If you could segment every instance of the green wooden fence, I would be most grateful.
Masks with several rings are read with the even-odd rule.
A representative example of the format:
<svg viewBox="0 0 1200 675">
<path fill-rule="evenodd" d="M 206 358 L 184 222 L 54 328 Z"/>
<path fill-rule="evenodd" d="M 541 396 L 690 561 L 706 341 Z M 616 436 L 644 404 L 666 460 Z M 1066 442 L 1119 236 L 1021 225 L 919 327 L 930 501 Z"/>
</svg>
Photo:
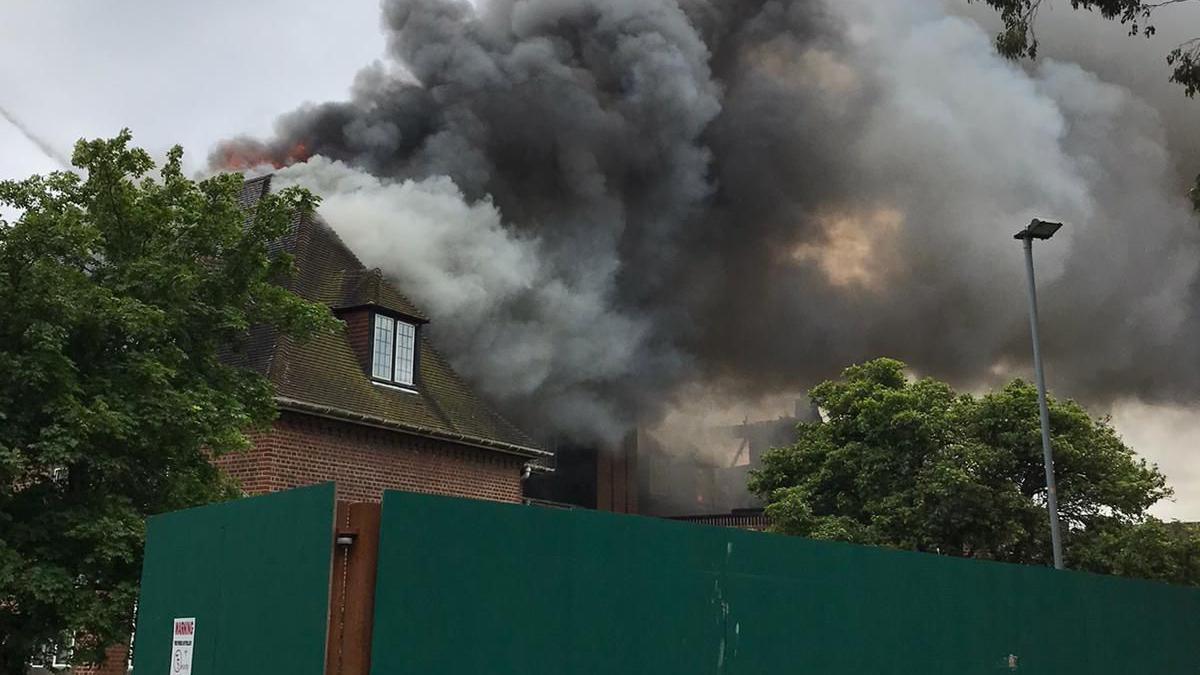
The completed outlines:
<svg viewBox="0 0 1200 675">
<path fill-rule="evenodd" d="M 811 673 L 824 675 L 893 673 L 962 675 L 1006 672 L 1064 675 L 1178 675 L 1200 673 L 1200 590 L 1039 568 L 962 560 L 595 512 L 563 511 L 391 492 L 384 499 L 372 664 L 372 674 L 596 674 Z"/>
<path fill-rule="evenodd" d="M 1046 569 L 954 559 L 588 511 L 566 511 L 392 492 L 385 496 L 380 534 L 371 671 L 374 675 L 441 674 L 535 675 L 763 673 L 964 675 L 1008 672 L 1063 675 L 1179 675 L 1200 673 L 1200 590 Z M 150 521 L 135 651 L 136 675 L 174 675 L 175 619 L 196 619 L 191 673 L 198 675 L 320 675 L 323 671 L 328 622 L 334 510 L 333 486 L 323 486 L 160 516 Z"/>
<path fill-rule="evenodd" d="M 271 495 L 241 500 L 153 517 L 149 521 L 135 644 L 135 675 L 173 675 L 174 619 L 195 618 L 191 675 L 323 675 L 334 518 L 334 487 L 330 484 Z"/>
</svg>

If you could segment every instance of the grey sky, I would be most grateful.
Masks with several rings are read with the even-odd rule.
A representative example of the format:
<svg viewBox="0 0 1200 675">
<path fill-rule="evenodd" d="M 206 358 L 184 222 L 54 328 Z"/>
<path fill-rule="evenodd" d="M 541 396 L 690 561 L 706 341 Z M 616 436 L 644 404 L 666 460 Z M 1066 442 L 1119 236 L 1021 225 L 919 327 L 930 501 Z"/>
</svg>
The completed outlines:
<svg viewBox="0 0 1200 675">
<path fill-rule="evenodd" d="M 63 155 L 79 137 L 110 136 L 125 125 L 133 129 L 137 143 L 157 154 L 180 142 L 190 154 L 189 168 L 199 170 L 215 141 L 238 134 L 265 135 L 278 115 L 306 102 L 344 99 L 356 72 L 383 52 L 377 3 L 265 0 L 251 3 L 215 0 L 204 2 L 4 0 L 0 13 L 0 106 Z M 1081 60 L 1086 67 L 1148 99 L 1160 111 L 1177 151 L 1176 159 L 1188 175 L 1196 173 L 1200 127 L 1194 124 L 1199 103 L 1187 100 L 1166 80 L 1167 67 L 1143 68 L 1165 54 L 1171 40 L 1200 22 L 1178 20 L 1200 16 L 1193 8 L 1160 25 L 1167 37 L 1154 41 L 1124 39 L 1124 29 L 1094 21 L 1074 21 L 1065 7 L 1044 15 L 1041 33 L 1047 55 Z M 1131 403 L 1114 410 L 1117 426 L 1137 450 L 1160 464 L 1178 490 L 1177 500 L 1156 509 L 1162 516 L 1200 520 L 1200 472 L 1194 454 L 1200 442 L 1200 414 L 1188 409 L 1157 409 Z M 57 168 L 57 164 L 0 117 L 0 178 L 17 178 Z M 1056 35 L 1069 44 L 1055 45 Z"/>
<path fill-rule="evenodd" d="M 119 0 L 101 2 L 62 2 L 38 0 L 5 0 L 0 11 L 0 104 L 65 153 L 78 137 L 110 136 L 124 126 L 132 127 L 138 143 L 157 153 L 179 142 L 192 154 L 191 166 L 199 168 L 214 140 L 239 133 L 266 133 L 277 115 L 306 101 L 343 98 L 356 71 L 383 51 L 376 3 L 285 2 L 278 0 L 251 3 L 216 0 L 196 3 Z M 0 175 L 11 178 L 54 167 L 33 146 L 19 137 L 8 123 L 0 122 Z"/>
</svg>

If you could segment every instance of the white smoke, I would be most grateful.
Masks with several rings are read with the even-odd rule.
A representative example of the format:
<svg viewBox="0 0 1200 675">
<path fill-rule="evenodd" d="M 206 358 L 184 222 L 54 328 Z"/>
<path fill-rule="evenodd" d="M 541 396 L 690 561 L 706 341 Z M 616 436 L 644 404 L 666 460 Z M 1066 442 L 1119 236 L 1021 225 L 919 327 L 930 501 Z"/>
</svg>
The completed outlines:
<svg viewBox="0 0 1200 675">
<path fill-rule="evenodd" d="M 431 327 L 441 346 L 454 356 L 455 365 L 500 399 L 544 395 L 548 414 L 560 417 L 567 426 L 605 438 L 615 438 L 625 431 L 601 396 L 588 391 L 591 384 L 629 376 L 647 329 L 640 320 L 614 311 L 610 303 L 613 263 L 598 259 L 593 269 L 604 273 L 556 274 L 540 241 L 507 228 L 497 208 L 486 198 L 470 202 L 448 176 L 434 176 L 421 180 L 387 181 L 320 156 L 278 171 L 272 183 L 279 188 L 298 184 L 324 197 L 320 212 L 367 266 L 383 268 L 409 296 L 434 316 Z"/>
<path fill-rule="evenodd" d="M 899 299 L 897 314 L 882 317 L 912 336 L 916 365 L 933 361 L 932 374 L 953 373 L 959 364 L 922 357 L 918 340 L 961 360 L 1004 369 L 1026 340 L 1020 250 L 1010 235 L 1035 216 L 1065 220 L 1069 228 L 1036 250 L 1045 306 L 1048 351 L 1070 394 L 1098 399 L 1126 394 L 1168 397 L 1181 388 L 1195 397 L 1196 358 L 1193 301 L 1200 247 L 1194 215 L 1179 191 L 1163 124 L 1154 109 L 1122 87 L 1107 83 L 1075 64 L 1045 60 L 1029 71 L 998 57 L 990 47 L 990 35 L 970 21 L 945 15 L 940 2 L 863 1 L 832 5 L 847 22 L 851 44 L 844 57 L 873 88 L 865 123 L 848 151 L 853 172 L 861 178 L 859 198 L 901 211 L 904 224 L 899 240 L 888 241 L 895 267 L 881 270 L 889 304 Z M 933 339 L 912 326 L 935 326 L 953 337 Z M 1159 350 L 1175 348 L 1179 353 L 1163 359 Z M 891 337 L 893 347 L 909 340 Z"/>
</svg>

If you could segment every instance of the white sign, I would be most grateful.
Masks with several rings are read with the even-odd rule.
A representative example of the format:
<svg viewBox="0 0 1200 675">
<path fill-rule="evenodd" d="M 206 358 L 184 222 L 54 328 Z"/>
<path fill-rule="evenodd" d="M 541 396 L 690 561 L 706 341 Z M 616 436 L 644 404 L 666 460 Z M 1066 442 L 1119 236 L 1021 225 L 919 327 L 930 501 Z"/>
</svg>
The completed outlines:
<svg viewBox="0 0 1200 675">
<path fill-rule="evenodd" d="M 191 675 L 193 650 L 196 619 L 192 618 L 176 618 L 174 621 L 171 663 L 169 675 Z"/>
</svg>

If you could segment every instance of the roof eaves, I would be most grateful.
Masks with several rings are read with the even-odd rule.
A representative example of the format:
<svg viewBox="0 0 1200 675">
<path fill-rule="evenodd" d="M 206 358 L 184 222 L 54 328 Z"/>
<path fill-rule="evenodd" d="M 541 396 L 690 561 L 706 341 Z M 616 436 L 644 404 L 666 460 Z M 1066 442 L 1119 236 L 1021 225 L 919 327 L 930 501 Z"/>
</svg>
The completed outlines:
<svg viewBox="0 0 1200 675">
<path fill-rule="evenodd" d="M 276 397 L 275 401 L 281 409 L 343 421 L 347 421 L 395 431 L 400 431 L 435 439 L 450 441 L 483 449 L 497 451 L 526 458 L 552 457 L 553 453 L 537 448 L 513 444 L 464 434 L 441 431 L 422 426 L 360 413 L 334 407 L 313 404 L 285 397 Z"/>
<path fill-rule="evenodd" d="M 339 306 L 331 306 L 331 309 L 336 312 L 348 312 L 362 310 L 367 310 L 405 320 L 411 323 L 422 325 L 430 323 L 429 319 L 406 312 L 392 309 L 378 304 L 372 301 L 351 305 Z"/>
</svg>

